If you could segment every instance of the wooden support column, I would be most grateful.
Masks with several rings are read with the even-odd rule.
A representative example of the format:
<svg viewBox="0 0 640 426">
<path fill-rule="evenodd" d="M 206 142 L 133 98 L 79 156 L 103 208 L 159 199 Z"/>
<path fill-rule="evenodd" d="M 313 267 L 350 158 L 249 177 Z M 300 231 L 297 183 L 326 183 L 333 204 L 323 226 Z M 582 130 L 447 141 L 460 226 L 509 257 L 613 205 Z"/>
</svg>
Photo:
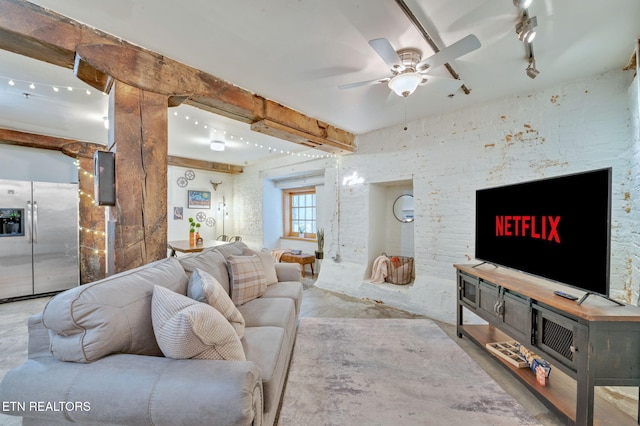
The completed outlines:
<svg viewBox="0 0 640 426">
<path fill-rule="evenodd" d="M 166 257 L 167 251 L 167 204 L 168 112 L 166 95 L 162 95 L 135 88 L 117 80 L 110 93 L 109 112 L 110 127 L 108 147 L 110 151 L 115 152 L 116 172 L 116 206 L 109 208 L 110 212 L 108 231 L 109 248 L 108 265 L 108 274 L 121 272 Z"/>
<path fill-rule="evenodd" d="M 105 208 L 101 206 L 96 206 L 93 197 L 94 188 L 93 169 L 93 156 L 89 157 L 76 157 L 79 164 L 78 177 L 81 194 L 79 200 L 79 211 L 80 229 L 79 233 L 80 271 L 80 284 L 86 284 L 106 277 L 105 252 L 106 248 L 105 233 Z"/>
<path fill-rule="evenodd" d="M 105 207 L 95 205 L 94 194 L 94 171 L 93 156 L 96 150 L 105 150 L 103 145 L 86 142 L 60 140 L 64 143 L 61 147 L 61 153 L 76 159 L 78 163 L 79 201 L 79 224 L 80 284 L 86 284 L 104 278 L 106 274 L 106 232 Z"/>
</svg>

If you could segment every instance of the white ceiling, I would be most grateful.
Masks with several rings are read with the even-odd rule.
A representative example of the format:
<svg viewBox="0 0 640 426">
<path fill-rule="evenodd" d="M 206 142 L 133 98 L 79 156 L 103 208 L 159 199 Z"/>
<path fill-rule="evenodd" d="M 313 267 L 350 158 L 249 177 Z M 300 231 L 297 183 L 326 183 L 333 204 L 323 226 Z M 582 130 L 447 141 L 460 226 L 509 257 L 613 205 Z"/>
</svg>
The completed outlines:
<svg viewBox="0 0 640 426">
<path fill-rule="evenodd" d="M 526 76 L 525 48 L 514 33 L 519 11 L 510 0 L 405 0 L 441 49 L 472 33 L 477 36 L 483 47 L 450 63 L 471 91 L 468 96 L 458 89 L 451 98 L 449 86 L 435 78 L 406 99 L 392 94 L 385 84 L 340 91 L 338 85 L 389 76 L 389 68 L 368 44 L 369 39 L 386 37 L 395 48 L 418 47 L 426 58 L 434 53 L 393 0 L 193 0 L 186 2 L 147 0 L 35 0 L 34 3 L 209 73 L 255 93 L 346 130 L 358 134 L 514 94 L 539 89 L 623 67 L 628 62 L 640 33 L 640 2 L 636 0 L 589 1 L 579 0 L 534 0 L 528 12 L 539 20 L 534 48 L 539 75 L 534 81 Z M 86 87 L 72 72 L 0 51 L 0 91 L 0 126 L 102 143 L 106 143 L 107 134 L 101 123 L 107 111 L 106 97 L 94 91 L 90 96 L 79 88 Z M 318 155 L 323 153 L 249 131 L 249 126 L 186 106 L 169 110 L 169 154 L 235 164 L 251 164 L 267 156 L 301 152 Z M 229 148 L 222 154 L 208 150 L 209 140 L 220 139 L 223 132 Z M 51 85 L 71 85 L 77 90 L 53 92 Z M 443 67 L 432 72 L 433 76 L 449 76 Z M 7 77 L 16 80 L 16 86 L 7 86 Z M 27 83 L 36 82 L 36 90 L 28 90 Z M 25 100 L 23 92 L 34 94 Z"/>
</svg>

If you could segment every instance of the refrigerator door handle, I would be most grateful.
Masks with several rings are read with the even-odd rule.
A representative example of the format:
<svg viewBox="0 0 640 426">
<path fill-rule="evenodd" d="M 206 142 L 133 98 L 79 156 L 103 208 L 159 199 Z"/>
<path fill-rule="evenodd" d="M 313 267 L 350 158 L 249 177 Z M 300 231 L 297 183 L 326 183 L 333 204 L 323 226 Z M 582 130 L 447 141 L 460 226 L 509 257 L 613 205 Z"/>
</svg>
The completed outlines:
<svg viewBox="0 0 640 426">
<path fill-rule="evenodd" d="M 26 225 L 25 234 L 27 238 L 27 243 L 32 243 L 32 215 L 31 202 L 27 200 L 26 217 Z"/>
<path fill-rule="evenodd" d="M 38 237 L 38 206 L 36 201 L 34 201 L 33 204 L 33 235 L 32 237 L 33 243 L 37 243 Z"/>
</svg>

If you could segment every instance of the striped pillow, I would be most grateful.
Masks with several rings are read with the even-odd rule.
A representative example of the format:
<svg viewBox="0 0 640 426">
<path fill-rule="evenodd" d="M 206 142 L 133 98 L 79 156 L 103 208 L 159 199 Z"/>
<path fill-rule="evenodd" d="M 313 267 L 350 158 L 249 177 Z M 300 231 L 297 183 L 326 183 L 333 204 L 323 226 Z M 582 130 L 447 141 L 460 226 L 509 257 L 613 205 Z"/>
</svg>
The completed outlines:
<svg viewBox="0 0 640 426">
<path fill-rule="evenodd" d="M 258 298 L 266 291 L 267 283 L 264 270 L 263 263 L 257 255 L 249 256 L 232 256 L 227 257 L 230 279 L 230 289 L 232 301 L 237 305 L 241 305 L 251 300 Z"/>
<path fill-rule="evenodd" d="M 236 332 L 223 315 L 210 305 L 199 302 L 155 284 L 152 298 L 151 309 L 153 329 L 159 346 L 162 352 L 167 358 L 181 359 L 246 360 L 243 346 Z"/>
<path fill-rule="evenodd" d="M 187 291 L 187 296 L 195 300 L 212 306 L 222 314 L 236 331 L 239 337 L 242 338 L 245 326 L 245 321 L 242 315 L 238 310 L 227 293 L 219 282 L 213 276 L 202 270 L 196 268 L 193 272 L 189 281 Z"/>
</svg>

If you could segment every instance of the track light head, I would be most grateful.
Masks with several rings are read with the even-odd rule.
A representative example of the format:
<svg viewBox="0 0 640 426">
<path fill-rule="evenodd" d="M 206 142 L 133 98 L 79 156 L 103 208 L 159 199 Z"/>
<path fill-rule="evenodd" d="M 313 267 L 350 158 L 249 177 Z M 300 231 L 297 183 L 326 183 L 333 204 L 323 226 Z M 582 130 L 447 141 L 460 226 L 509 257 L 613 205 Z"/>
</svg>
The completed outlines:
<svg viewBox="0 0 640 426">
<path fill-rule="evenodd" d="M 536 36 L 536 32 L 534 29 L 537 25 L 537 17 L 525 18 L 523 15 L 523 20 L 516 25 L 516 31 L 519 40 L 527 43 L 531 43 Z"/>
<path fill-rule="evenodd" d="M 528 8 L 531 4 L 533 0 L 513 0 L 514 7 L 515 6 L 524 9 Z"/>
<path fill-rule="evenodd" d="M 532 57 L 529 61 L 529 65 L 527 66 L 526 71 L 527 76 L 531 78 L 532 79 L 534 79 L 539 75 L 540 71 L 536 69 L 535 63 L 535 59 L 534 61 Z"/>
</svg>

